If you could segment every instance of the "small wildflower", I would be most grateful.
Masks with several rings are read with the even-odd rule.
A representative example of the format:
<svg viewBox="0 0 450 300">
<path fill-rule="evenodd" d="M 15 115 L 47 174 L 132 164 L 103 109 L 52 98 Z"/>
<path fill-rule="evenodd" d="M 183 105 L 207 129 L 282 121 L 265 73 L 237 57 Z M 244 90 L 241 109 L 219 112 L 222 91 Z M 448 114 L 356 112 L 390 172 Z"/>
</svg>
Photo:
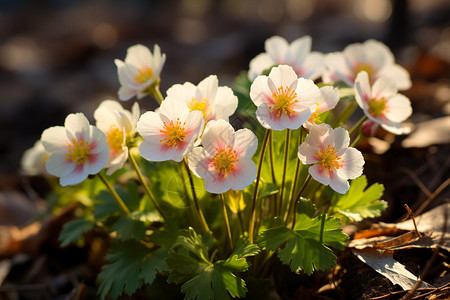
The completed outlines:
<svg viewBox="0 0 450 300">
<path fill-rule="evenodd" d="M 150 161 L 161 161 L 172 160 L 180 162 L 187 153 L 193 149 L 195 139 L 201 134 L 203 127 L 203 114 L 199 111 L 194 111 L 190 112 L 188 107 L 183 101 L 173 98 L 167 98 L 161 104 L 158 112 L 146 112 L 140 118 L 137 124 L 137 130 L 144 140 L 140 145 L 139 150 L 142 157 Z"/>
<path fill-rule="evenodd" d="M 90 125 L 86 117 L 81 113 L 67 115 L 65 122 L 65 127 L 57 126 L 46 129 L 42 134 L 41 141 L 46 151 L 51 152 L 46 163 L 46 168 L 49 173 L 60 178 L 60 183 L 62 186 L 78 184 L 84 180 L 90 175 L 96 174 L 103 169 L 108 158 L 109 152 L 105 134 L 101 130 L 94 126 Z"/>
<path fill-rule="evenodd" d="M 358 104 L 364 111 L 367 117 L 374 122 L 380 125 L 384 129 L 395 134 L 402 134 L 406 133 L 410 130 L 402 127 L 401 123 L 413 113 L 409 99 L 403 95 L 397 93 L 397 89 L 394 82 L 390 79 L 385 77 L 378 78 L 372 86 L 369 84 L 369 78 L 367 72 L 362 71 L 358 75 L 355 82 L 355 97 Z"/>
<path fill-rule="evenodd" d="M 362 173 L 364 162 L 362 154 L 356 149 L 348 146 L 350 140 L 348 132 L 342 128 L 333 129 L 327 124 L 312 126 L 305 140 L 298 148 L 298 156 L 303 164 L 311 165 L 308 171 L 315 180 L 325 185 L 329 185 L 332 189 L 339 193 L 344 194 L 348 191 L 349 187 L 348 179 L 354 179 L 360 176 Z"/>
<path fill-rule="evenodd" d="M 388 47 L 384 44 L 375 40 L 369 40 L 363 43 L 357 43 L 349 45 L 341 52 L 328 53 L 325 58 L 325 70 L 322 78 L 324 82 L 332 82 L 343 81 L 349 86 L 353 86 L 358 73 L 362 71 L 367 72 L 371 85 L 380 77 L 387 77 L 393 80 L 398 90 L 404 90 L 409 89 L 412 85 L 408 71 L 399 65 L 395 64 L 395 60 L 394 56 Z"/>
<path fill-rule="evenodd" d="M 272 68 L 269 76 L 261 75 L 257 77 L 251 86 L 250 97 L 257 107 L 256 115 L 258 120 L 265 128 L 274 130 L 297 129 L 310 118 L 313 111 L 316 107 L 316 103 L 320 99 L 321 95 L 318 87 L 310 80 L 302 78 L 298 78 L 294 70 L 290 66 L 283 65 Z"/>
<path fill-rule="evenodd" d="M 248 75 L 249 79 L 252 81 L 259 75 L 271 67 L 281 65 L 288 65 L 292 67 L 296 73 L 298 77 L 314 80 L 321 76 L 324 66 L 323 54 L 318 52 L 311 52 L 311 48 L 312 40 L 310 36 L 305 36 L 297 39 L 289 44 L 286 39 L 279 36 L 273 36 L 265 41 L 265 52 L 258 55 L 250 61 L 250 65 Z"/>
<path fill-rule="evenodd" d="M 146 90 L 153 84 L 157 83 L 166 58 L 165 54 L 161 54 L 160 46 L 156 45 L 154 46 L 153 55 L 147 47 L 138 44 L 128 48 L 126 57 L 124 62 L 118 59 L 114 60 L 117 67 L 119 81 L 121 85 L 118 94 L 120 100 L 128 100 L 136 95 L 139 100 L 149 93 Z"/>
<path fill-rule="evenodd" d="M 201 111 L 206 122 L 213 120 L 222 119 L 228 121 L 229 117 L 234 113 L 238 105 L 238 100 L 231 89 L 231 88 L 224 86 L 218 86 L 218 79 L 214 74 L 204 79 L 196 86 L 188 81 L 182 85 L 177 83 L 167 90 L 167 98 L 176 98 L 185 102 L 188 106 L 190 111 L 196 110 Z"/>
<path fill-rule="evenodd" d="M 21 168 L 23 173 L 30 176 L 46 174 L 47 172 L 45 166 L 47 160 L 50 153 L 46 151 L 40 140 L 35 142 L 32 148 L 27 149 L 24 153 L 22 157 L 21 164 Z"/>
<path fill-rule="evenodd" d="M 96 120 L 96 126 L 106 134 L 107 141 L 110 151 L 108 159 L 105 167 L 108 168 L 106 174 L 110 175 L 122 167 L 128 158 L 128 148 L 133 143 L 136 132 L 136 125 L 140 115 L 140 112 L 138 103 L 134 103 L 131 112 L 123 108 L 117 101 L 110 100 L 106 100 L 102 102 L 94 113 L 94 117 Z"/>
<path fill-rule="evenodd" d="M 251 158 L 255 152 L 257 147 L 257 139 L 254 133 L 247 129 L 241 129 L 235 132 L 232 126 L 227 122 L 223 120 L 213 121 L 207 123 L 202 140 L 203 147 L 196 147 L 187 156 L 190 169 L 197 176 L 204 179 L 205 187 L 206 191 L 213 193 L 223 193 L 229 190 L 243 190 L 255 180 L 257 171 L 256 165 Z"/>
</svg>

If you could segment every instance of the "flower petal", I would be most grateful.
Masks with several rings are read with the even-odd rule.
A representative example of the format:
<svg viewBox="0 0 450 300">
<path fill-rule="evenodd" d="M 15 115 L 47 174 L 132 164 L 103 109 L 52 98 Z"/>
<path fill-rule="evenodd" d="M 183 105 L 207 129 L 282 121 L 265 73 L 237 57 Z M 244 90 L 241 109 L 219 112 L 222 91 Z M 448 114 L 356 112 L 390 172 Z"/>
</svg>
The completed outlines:
<svg viewBox="0 0 450 300">
<path fill-rule="evenodd" d="M 348 179 L 343 178 L 336 174 L 332 174 L 332 175 L 330 178 L 330 182 L 329 184 L 332 189 L 337 192 L 341 194 L 344 194 L 349 190 L 350 186 L 347 180 Z"/>
<path fill-rule="evenodd" d="M 73 172 L 73 171 L 77 165 L 77 164 L 71 161 L 65 159 L 65 154 L 63 153 L 51 153 L 46 162 L 46 169 L 49 174 L 59 177 L 62 177 L 67 175 Z"/>
<path fill-rule="evenodd" d="M 237 131 L 236 130 L 235 135 L 234 150 L 238 156 L 252 157 L 256 151 L 257 149 L 258 141 L 256 136 L 251 130 L 247 129 L 241 129 Z"/>
<path fill-rule="evenodd" d="M 355 88 L 355 97 L 356 101 L 360 107 L 361 108 L 366 112 L 368 108 L 368 106 L 367 102 L 372 99 L 372 94 L 368 76 L 367 72 L 363 71 L 356 76 L 354 88 Z"/>
<path fill-rule="evenodd" d="M 248 77 L 250 81 L 253 81 L 266 70 L 275 65 L 275 63 L 271 57 L 266 53 L 260 53 L 254 58 L 250 61 L 249 66 Z"/>
<path fill-rule="evenodd" d="M 265 49 L 267 53 L 277 65 L 284 61 L 285 56 L 289 46 L 287 40 L 279 36 L 273 36 L 265 41 Z"/>
<path fill-rule="evenodd" d="M 352 147 L 350 147 L 345 151 L 341 157 L 342 161 L 342 166 L 337 171 L 338 176 L 345 178 L 351 179 L 355 179 L 361 175 L 363 170 L 364 160 L 363 156 L 360 151 Z"/>
<path fill-rule="evenodd" d="M 248 186 L 253 183 L 256 178 L 257 172 L 257 168 L 254 162 L 248 157 L 240 157 L 238 162 L 236 163 L 236 167 L 231 174 L 228 175 L 231 185 L 231 189 L 236 190 L 243 190 Z"/>
<path fill-rule="evenodd" d="M 65 128 L 61 126 L 55 126 L 47 129 L 43 132 L 41 137 L 41 141 L 46 151 L 51 152 L 65 152 L 70 142 L 69 138 L 67 137 L 67 133 Z"/>
<path fill-rule="evenodd" d="M 235 141 L 235 133 L 233 127 L 227 122 L 223 120 L 213 120 L 208 122 L 204 131 L 202 138 L 202 142 L 203 146 L 208 153 L 212 156 L 214 156 L 216 152 L 216 149 L 221 149 L 227 146 L 233 149 Z"/>
<path fill-rule="evenodd" d="M 407 119 L 412 113 L 412 109 L 410 101 L 407 97 L 401 94 L 398 94 L 388 99 L 388 102 L 386 103 L 387 111 L 385 115 L 390 122 L 395 122 L 400 123 Z"/>
</svg>

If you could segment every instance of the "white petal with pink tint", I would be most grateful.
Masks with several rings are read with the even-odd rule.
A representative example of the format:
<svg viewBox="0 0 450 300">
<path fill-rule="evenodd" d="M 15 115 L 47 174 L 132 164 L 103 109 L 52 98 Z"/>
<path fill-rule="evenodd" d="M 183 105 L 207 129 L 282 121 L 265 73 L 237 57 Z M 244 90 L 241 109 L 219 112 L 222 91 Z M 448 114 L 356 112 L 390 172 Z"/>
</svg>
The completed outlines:
<svg viewBox="0 0 450 300">
<path fill-rule="evenodd" d="M 102 170 L 107 160 L 109 152 L 109 148 L 106 142 L 106 135 L 99 129 L 89 124 L 86 117 L 80 113 L 67 115 L 64 128 L 59 126 L 50 128 L 44 131 L 41 137 L 41 140 L 44 147 L 50 154 L 47 160 L 46 165 L 47 171 L 51 174 L 60 177 L 60 185 L 67 185 L 78 184 L 92 174 L 96 174 Z"/>
<path fill-rule="evenodd" d="M 194 148 L 187 156 L 189 167 L 194 174 L 204 180 L 205 190 L 211 193 L 223 193 L 231 189 L 236 190 L 240 190 L 244 189 L 254 181 L 256 177 L 256 166 L 251 157 L 256 150 L 257 144 L 257 140 L 255 135 L 250 130 L 242 129 L 235 132 L 232 126 L 227 122 L 223 120 L 211 121 L 207 124 L 204 132 L 202 142 L 203 147 Z"/>
<path fill-rule="evenodd" d="M 349 187 L 348 179 L 353 179 L 361 175 L 364 162 L 362 155 L 359 151 L 352 147 L 348 147 L 349 141 L 349 134 L 345 129 L 341 128 L 332 129 L 329 125 L 324 123 L 324 124 L 312 126 L 309 133 L 306 137 L 305 141 L 298 147 L 298 157 L 303 164 L 311 165 L 309 168 L 310 175 L 317 181 L 325 185 L 329 185 L 334 190 L 339 193 L 346 193 Z"/>
<path fill-rule="evenodd" d="M 315 80 L 317 78 L 322 74 L 324 64 L 323 59 L 323 54 L 316 52 L 311 52 L 311 36 L 305 36 L 295 40 L 289 44 L 287 40 L 279 36 L 273 36 L 265 41 L 265 52 L 258 55 L 250 61 L 249 68 L 248 77 L 252 82 L 264 71 L 274 66 L 283 65 L 290 65 L 295 71 L 297 76 Z"/>
</svg>

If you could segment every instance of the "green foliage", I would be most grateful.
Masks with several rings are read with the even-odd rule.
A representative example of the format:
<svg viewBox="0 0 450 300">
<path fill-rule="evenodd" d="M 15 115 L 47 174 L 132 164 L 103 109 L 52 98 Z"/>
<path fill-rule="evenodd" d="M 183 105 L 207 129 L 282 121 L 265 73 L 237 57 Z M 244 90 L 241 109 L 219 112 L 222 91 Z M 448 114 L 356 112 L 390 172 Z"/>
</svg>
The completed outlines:
<svg viewBox="0 0 450 300">
<path fill-rule="evenodd" d="M 185 299 L 196 299 L 200 300 L 217 299 L 227 299 L 239 297 L 244 297 L 247 291 L 244 280 L 236 276 L 233 272 L 242 272 L 247 270 L 249 265 L 244 256 L 253 255 L 256 251 L 255 247 L 243 242 L 234 254 L 225 260 L 219 260 L 213 263 L 209 259 L 208 253 L 212 246 L 209 232 L 203 236 L 198 235 L 192 228 L 181 233 L 173 248 L 170 252 L 166 261 L 169 267 L 170 273 L 168 281 L 182 284 L 181 290 L 185 295 Z"/>
<path fill-rule="evenodd" d="M 138 241 L 142 239 L 146 230 L 146 226 L 143 222 L 136 218 L 135 214 L 131 214 L 129 215 L 124 215 L 119 218 L 111 227 L 111 231 L 116 231 L 119 238 L 124 241 L 126 240 L 133 239 Z"/>
<path fill-rule="evenodd" d="M 383 210 L 387 208 L 387 202 L 383 200 L 379 200 L 384 192 L 384 185 L 376 183 L 365 189 L 368 183 L 366 178 L 364 175 L 352 181 L 349 191 L 344 195 L 337 194 L 333 197 L 329 211 L 330 215 L 334 215 L 346 223 L 356 221 L 360 221 L 366 218 L 371 218 L 380 216 Z"/>
<path fill-rule="evenodd" d="M 278 252 L 278 256 L 283 263 L 289 266 L 293 272 L 298 272 L 302 271 L 309 275 L 315 270 L 323 270 L 328 269 L 336 264 L 336 258 L 329 246 L 340 249 L 343 249 L 348 236 L 339 229 L 339 219 L 328 217 L 321 215 L 314 218 L 312 214 L 315 209 L 310 201 L 301 200 L 296 217 L 296 222 L 293 229 L 287 227 L 282 221 L 278 219 L 275 226 L 264 231 L 259 236 L 258 243 L 261 247 L 270 250 L 276 250 L 281 247 Z"/>
<path fill-rule="evenodd" d="M 82 239 L 84 233 L 94 228 L 95 225 L 93 221 L 87 218 L 83 217 L 66 223 L 64 225 L 58 239 L 59 239 L 61 247 L 64 247 L 72 243 L 76 243 Z"/>
<path fill-rule="evenodd" d="M 106 258 L 107 261 L 98 277 L 100 284 L 98 292 L 102 300 L 108 295 L 115 299 L 124 294 L 131 295 L 144 284 L 151 284 L 155 278 L 157 272 L 162 272 L 166 270 L 167 266 L 164 259 L 167 257 L 167 248 L 150 249 L 141 243 L 132 240 L 126 241 L 115 240 L 112 244 Z"/>
</svg>

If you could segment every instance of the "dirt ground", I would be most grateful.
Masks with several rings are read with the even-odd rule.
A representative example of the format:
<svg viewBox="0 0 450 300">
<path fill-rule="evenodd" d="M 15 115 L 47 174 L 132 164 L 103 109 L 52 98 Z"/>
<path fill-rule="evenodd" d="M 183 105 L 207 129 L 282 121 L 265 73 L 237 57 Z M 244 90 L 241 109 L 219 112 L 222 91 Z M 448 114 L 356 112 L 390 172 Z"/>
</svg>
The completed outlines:
<svg viewBox="0 0 450 300">
<path fill-rule="evenodd" d="M 450 127 L 446 118 L 450 112 L 450 4 L 446 1 L 392 0 L 380 1 L 372 8 L 370 0 L 316 0 L 302 1 L 300 6 L 289 0 L 153 1 L 133 0 L 124 5 L 116 1 L 92 1 L 58 0 L 20 1 L 0 1 L 0 220 L 0 241 L 18 236 L 27 242 L 0 245 L 0 299 L 89 299 L 95 295 L 95 282 L 107 245 L 99 232 L 92 232 L 86 238 L 86 247 L 71 246 L 61 249 L 58 244 L 57 237 L 62 225 L 73 217 L 74 207 L 68 207 L 59 215 L 40 218 L 49 208 L 43 199 L 50 188 L 41 177 L 27 177 L 20 174 L 20 160 L 24 151 L 32 146 L 46 127 L 63 124 L 66 114 L 82 111 L 89 117 L 103 99 L 117 99 L 118 81 L 113 59 L 124 58 L 128 46 L 138 43 L 151 47 L 157 42 L 168 57 L 162 73 L 161 92 L 173 84 L 188 81 L 196 83 L 210 74 L 218 74 L 220 85 L 230 85 L 241 70 L 247 70 L 250 59 L 263 51 L 264 40 L 273 35 L 280 35 L 290 40 L 306 35 L 312 35 L 314 50 L 326 53 L 341 50 L 348 44 L 373 38 L 385 42 L 393 51 L 398 62 L 410 71 L 413 87 L 404 93 L 411 101 L 414 113 L 408 121 L 422 136 L 395 136 L 381 131 L 377 137 L 360 145 L 366 161 L 364 172 L 370 183 L 379 182 L 385 186 L 384 198 L 390 205 L 381 217 L 344 228 L 351 236 L 379 222 L 397 223 L 406 216 L 405 203 L 418 215 L 448 202 L 450 198 Z M 339 265 L 330 272 L 317 272 L 312 276 L 290 275 L 282 268 L 275 270 L 274 277 L 288 278 L 277 284 L 276 292 L 265 284 L 264 295 L 249 294 L 248 299 L 399 299 L 404 296 L 403 289 L 375 271 L 348 250 L 336 253 Z M 394 258 L 399 261 L 412 273 L 435 287 L 449 284 L 450 253 L 444 249 L 415 248 L 395 251 Z M 445 287 L 415 299 L 449 299 L 450 289 Z M 156 105 L 148 99 L 139 103 L 144 111 L 153 109 Z M 138 292 L 132 299 L 141 299 L 153 291 L 149 288 Z M 178 299 L 180 294 L 166 295 L 167 299 Z M 261 282 L 250 282 L 249 286 L 264 286 Z M 165 286 L 164 279 L 157 277 L 157 282 Z M 132 103 L 124 103 L 125 108 L 130 108 Z M 437 120 L 436 124 L 424 123 Z"/>
</svg>

